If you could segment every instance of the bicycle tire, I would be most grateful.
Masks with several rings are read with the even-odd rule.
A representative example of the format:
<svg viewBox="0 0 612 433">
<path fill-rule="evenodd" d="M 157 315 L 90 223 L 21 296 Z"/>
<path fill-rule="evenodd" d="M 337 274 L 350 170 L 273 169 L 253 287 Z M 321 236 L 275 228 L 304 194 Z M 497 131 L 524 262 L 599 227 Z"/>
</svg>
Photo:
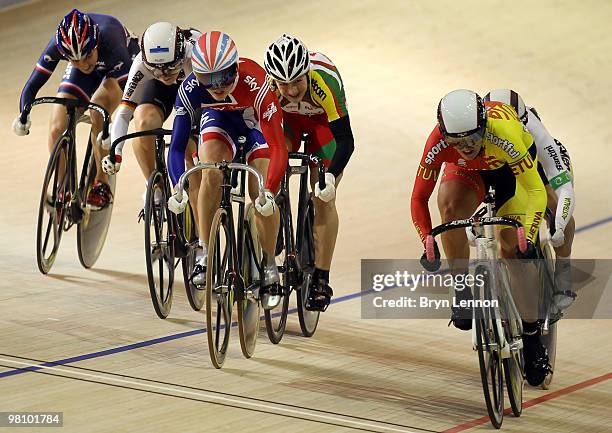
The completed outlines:
<svg viewBox="0 0 612 433">
<path fill-rule="evenodd" d="M 232 308 L 233 298 L 232 294 L 233 284 L 231 277 L 230 269 L 233 265 L 231 239 L 228 226 L 228 215 L 226 210 L 219 208 L 215 214 L 211 226 L 206 274 L 206 328 L 210 359 L 215 368 L 221 368 L 225 360 L 228 347 L 231 327 Z"/>
<path fill-rule="evenodd" d="M 68 169 L 68 137 L 64 135 L 57 140 L 48 162 L 44 177 L 40 199 L 37 226 L 37 238 L 36 242 L 37 264 L 40 272 L 45 275 L 50 271 L 55 261 L 64 230 L 64 222 L 66 218 L 69 203 L 65 203 L 67 183 L 70 175 Z M 58 177 L 63 155 L 64 176 L 58 187 Z M 53 244 L 48 255 L 46 253 L 50 234 L 53 234 Z M 47 219 L 47 225 L 43 230 L 43 223 Z M 49 190 L 51 186 L 51 199 L 49 202 Z M 62 198 L 60 203 L 57 202 L 60 197 Z M 44 216 L 48 213 L 48 219 Z"/>
<path fill-rule="evenodd" d="M 503 420 L 504 399 L 503 394 L 504 383 L 500 340 L 496 324 L 494 310 L 487 308 L 480 308 L 481 313 L 476 315 L 476 326 L 477 348 L 482 386 L 489 418 L 493 426 L 497 429 L 501 427 Z M 475 271 L 475 281 L 484 281 L 484 299 L 491 299 L 490 292 L 490 281 L 488 272 L 483 268 L 478 266 Z M 478 280 L 478 275 L 482 275 L 482 279 Z M 476 292 L 475 299 L 480 299 Z M 476 284 L 474 292 L 478 291 Z"/>
<path fill-rule="evenodd" d="M 549 324 L 549 329 L 547 334 L 541 336 L 542 344 L 546 347 L 552 372 L 548 373 L 540 387 L 545 390 L 549 389 L 551 383 L 554 375 L 556 355 L 557 337 L 557 321 Z M 550 275 L 554 275 L 555 269 L 555 255 L 554 250 L 549 242 L 547 242 L 541 246 L 542 252 L 546 265 L 550 271 Z"/>
<path fill-rule="evenodd" d="M 191 307 L 195 311 L 201 311 L 204 305 L 206 295 L 205 290 L 199 289 L 190 281 L 191 275 L 196 263 L 196 249 L 198 245 L 198 239 L 196 227 L 196 222 L 190 205 L 188 204 L 185 211 L 180 215 L 181 221 L 180 228 L 183 232 L 183 238 L 188 244 L 186 257 L 181 258 L 182 271 L 184 284 L 188 301 Z"/>
<path fill-rule="evenodd" d="M 298 224 L 300 235 L 297 244 L 300 265 L 303 273 L 303 282 L 296 292 L 297 300 L 298 317 L 301 330 L 303 336 L 308 337 L 313 336 L 317 328 L 320 316 L 320 311 L 311 311 L 306 309 L 306 302 L 315 267 L 315 251 L 313 230 L 314 218 L 314 206 L 311 199 L 308 199 L 304 212 L 304 221 Z"/>
<path fill-rule="evenodd" d="M 85 205 L 85 210 L 82 217 L 77 225 L 77 248 L 79 260 L 82 266 L 87 269 L 91 268 L 97 261 L 102 251 L 109 230 L 113 207 L 112 201 L 105 208 L 98 210 L 91 210 L 90 206 Z M 95 179 L 97 171 L 97 167 L 93 151 L 93 146 L 89 142 L 83 166 L 82 180 L 80 183 L 79 188 L 82 194 L 83 203 L 86 203 L 87 198 Z M 116 176 L 110 176 L 108 181 L 113 197 L 115 193 L 116 181 Z"/>
<path fill-rule="evenodd" d="M 283 248 L 277 255 L 277 264 L 279 267 L 280 284 L 283 290 L 283 298 L 277 307 L 269 310 L 264 309 L 264 317 L 266 332 L 270 341 L 274 344 L 278 344 L 283 338 L 286 327 L 289 307 L 290 289 L 287 274 L 288 267 L 288 262 L 283 220 L 284 210 L 283 208 L 284 204 L 279 204 L 279 212 L 281 216 L 281 222 L 279 228 L 279 236 L 283 236 Z M 278 263 L 279 259 L 283 264 Z"/>
<path fill-rule="evenodd" d="M 245 212 L 242 267 L 242 273 L 245 295 L 242 300 L 238 301 L 237 309 L 238 311 L 238 318 L 239 338 L 242 352 L 245 358 L 251 358 L 254 354 L 260 327 L 261 307 L 258 296 L 251 296 L 250 293 L 257 293 L 260 286 L 260 272 L 258 266 L 261 260 L 263 254 L 255 224 L 255 209 L 250 202 L 246 207 Z"/>
<path fill-rule="evenodd" d="M 148 181 L 145 201 L 144 236 L 145 260 L 146 264 L 148 284 L 152 302 L 156 313 L 160 318 L 165 319 L 171 310 L 173 294 L 174 270 L 174 247 L 171 237 L 172 232 L 171 221 L 172 216 L 166 206 L 168 196 L 164 187 L 164 175 L 158 171 L 154 171 L 150 176 Z M 155 202 L 155 190 L 161 190 L 161 201 Z M 167 272 L 166 285 L 164 285 L 164 268 Z"/>
</svg>

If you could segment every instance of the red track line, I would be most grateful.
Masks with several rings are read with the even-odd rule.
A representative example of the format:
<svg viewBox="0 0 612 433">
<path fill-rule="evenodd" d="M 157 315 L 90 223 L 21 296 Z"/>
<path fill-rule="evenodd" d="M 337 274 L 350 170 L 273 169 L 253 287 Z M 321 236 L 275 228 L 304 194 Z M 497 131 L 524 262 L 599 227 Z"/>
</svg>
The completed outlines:
<svg viewBox="0 0 612 433">
<path fill-rule="evenodd" d="M 539 404 L 571 393 L 608 380 L 612 379 L 612 373 L 608 373 L 601 376 L 581 382 L 577 384 L 546 394 L 523 403 L 523 409 L 525 409 Z M 440 432 L 441 433 L 458 433 L 489 422 L 489 417 L 486 416 L 481 418 L 475 419 Z M 511 409 L 509 408 L 504 411 L 505 416 L 511 413 Z"/>
</svg>

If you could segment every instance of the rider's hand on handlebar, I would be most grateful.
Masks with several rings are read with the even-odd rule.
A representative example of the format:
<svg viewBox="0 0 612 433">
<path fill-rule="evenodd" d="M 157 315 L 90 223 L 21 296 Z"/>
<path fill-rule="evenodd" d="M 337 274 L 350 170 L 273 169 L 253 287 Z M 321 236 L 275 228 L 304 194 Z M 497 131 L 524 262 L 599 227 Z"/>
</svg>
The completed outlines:
<svg viewBox="0 0 612 433">
<path fill-rule="evenodd" d="M 121 155 L 115 155 L 115 163 L 111 162 L 110 156 L 106 156 L 102 159 L 101 163 L 103 171 L 108 175 L 113 175 L 120 171 L 121 163 L 122 160 Z"/>
<path fill-rule="evenodd" d="M 27 117 L 26 123 L 24 124 L 21 123 L 21 116 L 18 116 L 13 122 L 12 126 L 14 133 L 18 136 L 24 136 L 29 134 L 30 126 L 31 128 L 31 122 L 29 114 Z"/>
<path fill-rule="evenodd" d="M 324 202 L 328 202 L 334 199 L 336 194 L 335 181 L 335 177 L 332 173 L 326 172 L 325 175 L 325 188 L 321 190 L 318 181 L 315 185 L 315 197 L 319 198 Z"/>
<path fill-rule="evenodd" d="M 179 200 L 177 193 L 173 194 L 169 199 L 167 204 L 170 211 L 178 215 L 184 212 L 188 202 L 188 196 L 187 191 L 183 191 L 182 196 L 182 200 Z"/>
<path fill-rule="evenodd" d="M 436 241 L 434 241 L 434 246 L 435 258 L 433 262 L 428 261 L 427 257 L 427 253 L 425 250 L 420 259 L 420 262 L 424 269 L 430 272 L 438 271 L 441 265 L 440 252 Z"/>
<path fill-rule="evenodd" d="M 105 140 L 104 138 L 103 140 L 103 131 L 100 131 L 97 137 L 97 142 L 100 147 L 105 150 L 109 150 L 111 146 L 111 139 L 110 132 Z"/>
<path fill-rule="evenodd" d="M 519 247 L 517 245 L 516 251 L 516 255 L 517 259 L 529 261 L 536 260 L 537 258 L 537 251 L 535 246 L 531 241 L 527 240 L 527 248 L 525 252 L 524 253 L 520 251 Z"/>
<path fill-rule="evenodd" d="M 261 204 L 258 197 L 255 201 L 255 208 L 262 216 L 267 217 L 273 214 L 276 207 L 274 196 L 270 191 L 266 190 L 264 196 L 265 200 L 263 204 Z"/>
<path fill-rule="evenodd" d="M 565 244 L 565 237 L 563 228 L 560 227 L 560 226 L 556 226 L 559 228 L 556 228 L 555 232 L 551 235 L 550 240 L 553 247 L 559 247 Z"/>
</svg>

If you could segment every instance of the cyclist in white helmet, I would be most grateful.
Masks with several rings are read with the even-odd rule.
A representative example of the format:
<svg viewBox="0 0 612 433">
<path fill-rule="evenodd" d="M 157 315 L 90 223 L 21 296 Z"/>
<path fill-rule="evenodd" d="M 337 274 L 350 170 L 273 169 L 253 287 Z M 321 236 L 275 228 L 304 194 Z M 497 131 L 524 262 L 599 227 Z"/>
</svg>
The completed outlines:
<svg viewBox="0 0 612 433">
<path fill-rule="evenodd" d="M 556 291 L 554 297 L 555 304 L 561 310 L 568 308 L 576 297 L 571 287 L 570 258 L 575 229 L 573 214 L 575 203 L 575 196 L 573 184 L 573 173 L 569 154 L 565 146 L 551 135 L 542 123 L 536 110 L 532 107 L 527 107 L 519 94 L 512 89 L 494 89 L 484 97 L 485 101 L 499 102 L 512 106 L 527 129 L 534 139 L 537 149 L 538 163 L 538 170 L 547 191 L 548 207 L 555 212 L 554 222 L 555 230 L 551 235 L 551 242 L 555 248 L 556 256 L 555 275 Z"/>
<path fill-rule="evenodd" d="M 308 133 L 309 138 L 305 151 L 321 157 L 327 166 L 326 179 L 326 187 L 321 191 L 316 181 L 316 173 L 312 171 L 311 186 L 315 193 L 314 205 L 315 209 L 314 229 L 315 243 L 315 269 L 310 290 L 310 297 L 306 305 L 308 309 L 323 311 L 327 308 L 333 294 L 329 281 L 329 272 L 338 231 L 338 216 L 335 203 L 336 189 L 341 177 L 354 149 L 354 141 L 347 109 L 343 83 L 337 68 L 330 59 L 318 52 L 309 52 L 305 45 L 297 38 L 288 34 L 284 34 L 267 47 L 264 64 L 272 88 L 276 90 L 283 112 L 285 140 L 290 151 L 297 151 L 300 144 L 303 133 Z"/>
<path fill-rule="evenodd" d="M 117 111 L 111 130 L 111 142 L 126 134 L 133 116 L 137 132 L 161 127 L 172 111 L 180 83 L 192 72 L 191 55 L 194 45 L 202 33 L 192 28 L 184 30 L 168 22 L 157 22 L 148 27 L 141 38 L 141 51 L 132 62 L 120 107 Z M 154 136 L 135 138 L 134 152 L 146 181 L 155 167 L 155 155 Z M 120 171 L 123 142 L 116 147 L 116 162 L 112 163 L 109 157 L 104 158 L 102 165 L 105 172 L 112 175 Z M 185 154 L 187 164 L 192 165 L 191 155 L 196 149 L 195 141 L 191 138 Z M 197 203 L 197 188 L 192 188 L 190 196 L 193 204 Z M 194 204 L 194 211 L 198 208 Z"/>
</svg>

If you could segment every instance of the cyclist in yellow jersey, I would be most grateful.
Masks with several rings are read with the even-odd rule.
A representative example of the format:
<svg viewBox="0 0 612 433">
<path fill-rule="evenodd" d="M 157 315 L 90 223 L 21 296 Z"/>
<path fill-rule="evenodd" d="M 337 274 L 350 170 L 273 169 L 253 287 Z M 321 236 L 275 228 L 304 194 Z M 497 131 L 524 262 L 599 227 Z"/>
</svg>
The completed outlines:
<svg viewBox="0 0 612 433">
<path fill-rule="evenodd" d="M 513 230 L 501 230 L 499 238 L 502 258 L 536 259 L 535 243 L 546 204 L 545 188 L 537 171 L 537 153 L 532 137 L 524 128 L 512 107 L 499 103 L 486 106 L 476 93 L 464 89 L 451 92 L 442 99 L 438 107 L 438 124 L 428 139 L 412 196 L 412 217 L 418 232 L 426 236 L 432 228 L 427 205 L 427 201 L 433 190 L 437 176 L 424 176 L 425 171 L 438 173 L 445 162 L 438 202 L 441 197 L 449 203 L 448 194 L 454 191 L 454 206 L 441 207 L 442 222 L 469 217 L 482 199 L 484 184 L 495 185 L 497 214 L 512 217 L 521 221 L 527 230 L 528 250 L 522 254 L 516 247 L 516 238 Z M 547 354 L 537 333 L 537 294 L 524 289 L 528 280 L 538 280 L 533 268 L 515 267 L 516 263 L 510 263 L 514 292 L 518 296 L 517 303 L 523 319 L 527 379 L 532 385 L 541 383 L 549 369 Z M 464 231 L 455 231 L 454 235 L 441 238 L 448 258 L 460 262 L 469 258 L 469 251 Z M 464 316 L 453 309 L 453 320 L 459 329 L 469 329 L 472 322 L 456 318 Z"/>
<path fill-rule="evenodd" d="M 264 63 L 272 88 L 276 90 L 282 107 L 286 142 L 290 151 L 297 151 L 300 144 L 303 133 L 308 133 L 309 138 L 305 152 L 320 156 L 328 167 L 325 176 L 326 186 L 322 191 L 315 181 L 316 173 L 312 173 L 311 184 L 315 193 L 314 205 L 315 269 L 306 308 L 323 312 L 329 303 L 333 293 L 329 284 L 329 273 L 338 230 L 338 216 L 335 204 L 336 189 L 354 148 L 354 142 L 347 110 L 343 83 L 338 70 L 329 58 L 320 53 L 309 52 L 300 39 L 284 34 L 269 46 Z"/>
</svg>

